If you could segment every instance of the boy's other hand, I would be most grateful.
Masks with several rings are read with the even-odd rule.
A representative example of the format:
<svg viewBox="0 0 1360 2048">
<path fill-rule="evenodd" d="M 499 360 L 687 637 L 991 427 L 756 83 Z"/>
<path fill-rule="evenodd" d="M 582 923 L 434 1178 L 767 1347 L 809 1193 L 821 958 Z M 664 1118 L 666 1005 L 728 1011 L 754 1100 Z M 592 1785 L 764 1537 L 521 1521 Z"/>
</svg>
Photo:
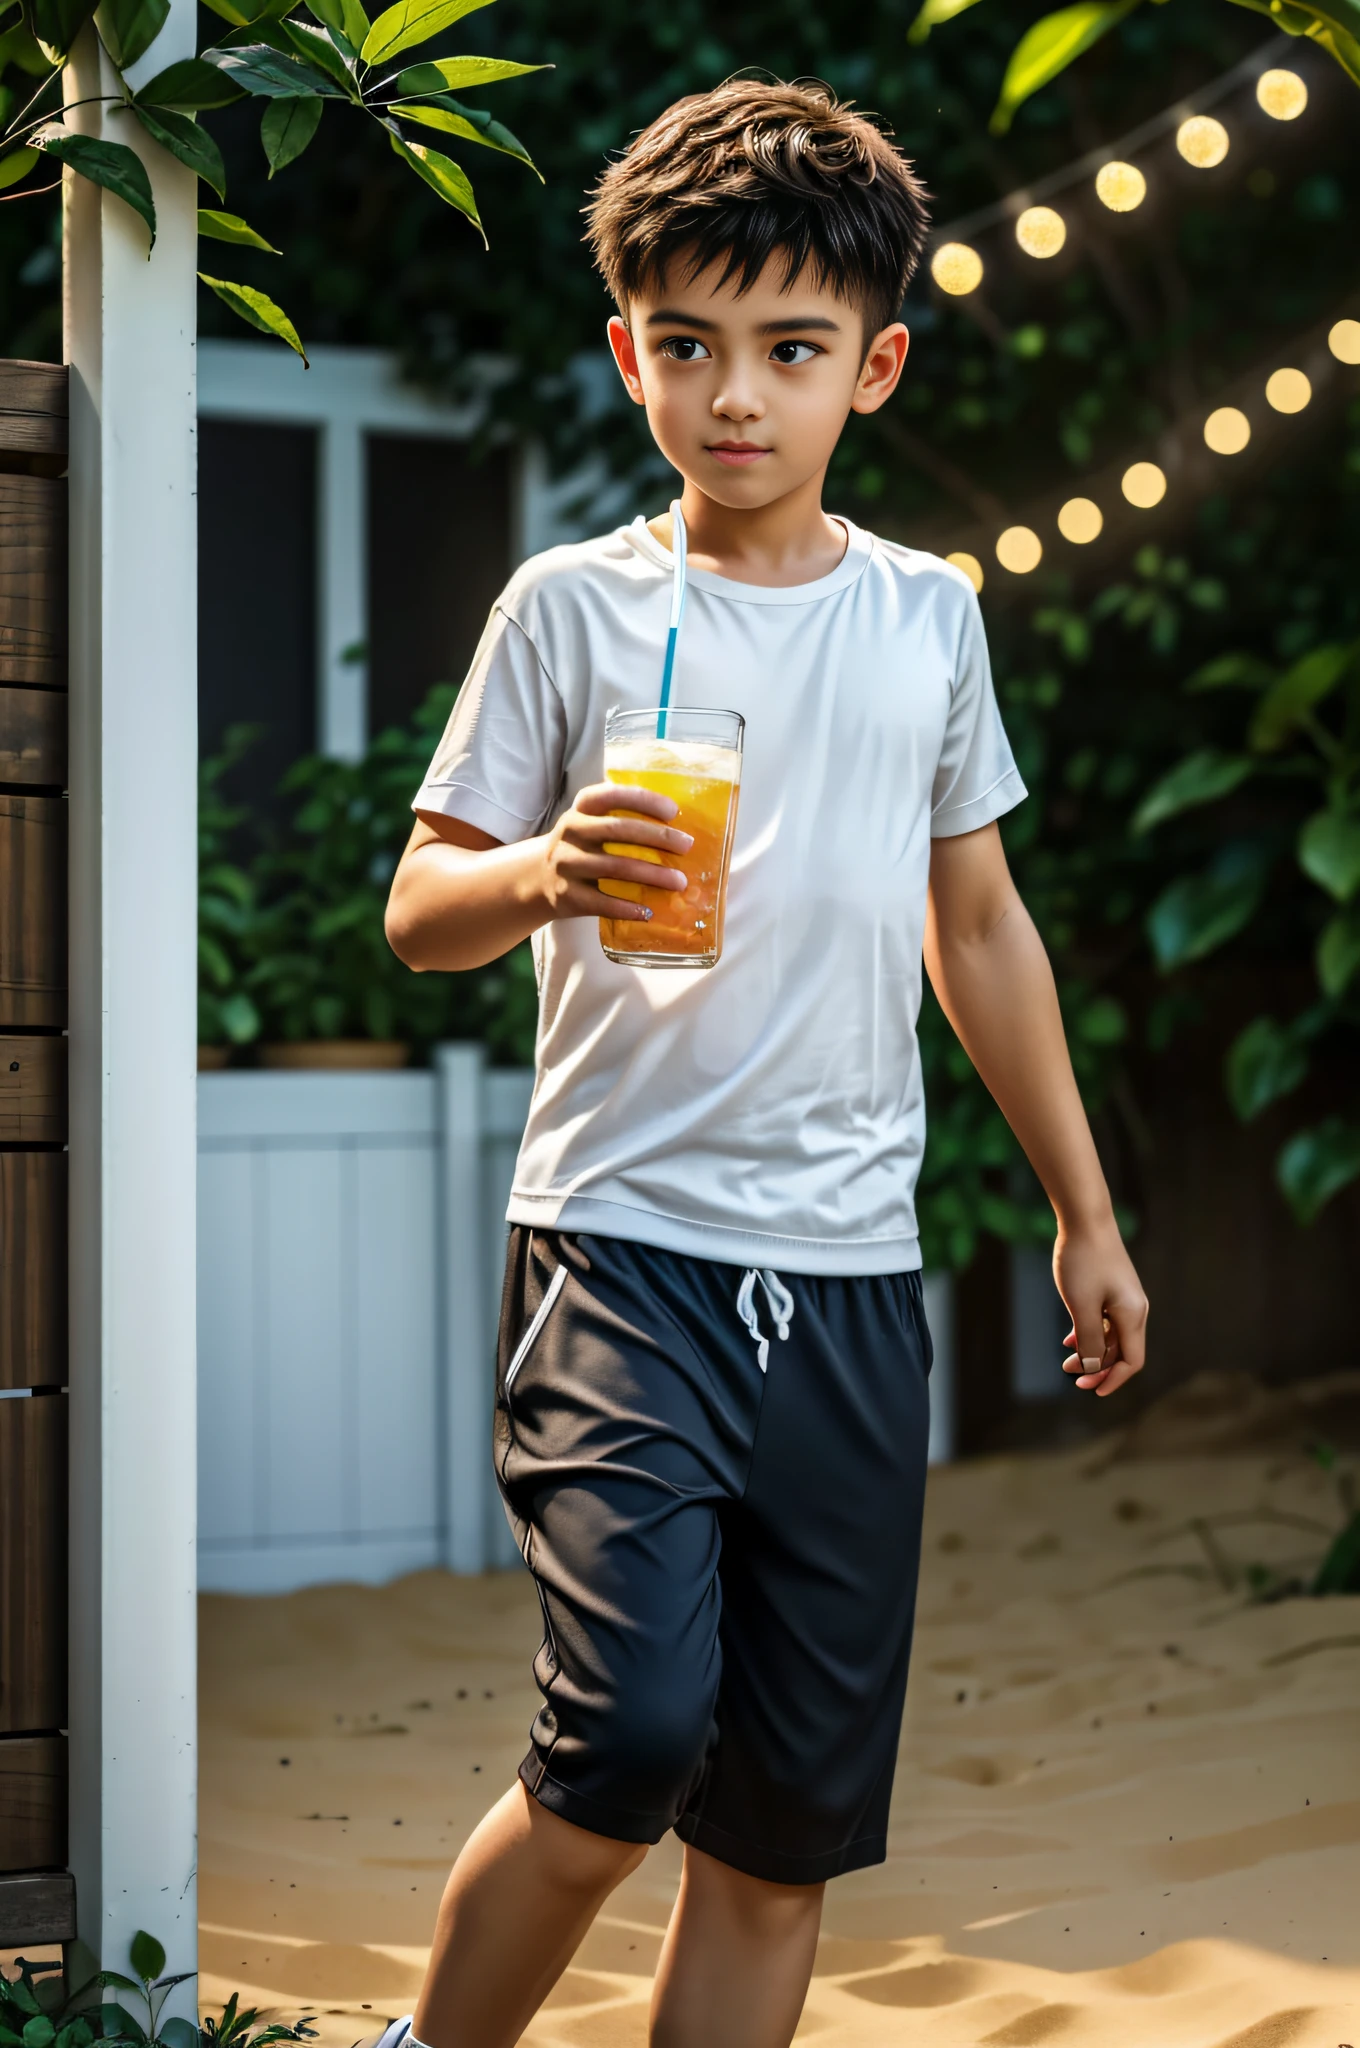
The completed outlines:
<svg viewBox="0 0 1360 2048">
<path fill-rule="evenodd" d="M 653 914 L 646 905 L 604 893 L 598 886 L 603 879 L 680 892 L 687 887 L 687 877 L 681 869 L 604 851 L 606 841 L 651 849 L 659 856 L 684 856 L 693 845 L 693 836 L 671 825 L 679 805 L 657 791 L 606 782 L 584 788 L 544 839 L 539 885 L 551 919 L 585 916 L 644 921 Z"/>
<path fill-rule="evenodd" d="M 1143 1369 L 1148 1303 L 1112 1216 L 1106 1224 L 1060 1233 L 1054 1252 L 1054 1277 L 1061 1296 L 1073 1320 L 1073 1328 L 1063 1343 L 1074 1355 L 1064 1361 L 1064 1371 L 1076 1376 L 1076 1386 L 1105 1398 Z"/>
</svg>

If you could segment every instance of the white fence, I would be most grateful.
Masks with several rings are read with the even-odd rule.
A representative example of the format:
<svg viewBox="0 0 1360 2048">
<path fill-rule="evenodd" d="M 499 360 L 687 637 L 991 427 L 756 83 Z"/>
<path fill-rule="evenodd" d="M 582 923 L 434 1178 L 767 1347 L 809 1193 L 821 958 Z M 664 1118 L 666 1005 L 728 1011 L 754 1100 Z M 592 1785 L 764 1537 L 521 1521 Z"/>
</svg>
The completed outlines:
<svg viewBox="0 0 1360 2048">
<path fill-rule="evenodd" d="M 517 1561 L 495 1489 L 490 1452 L 494 1344 L 505 1236 L 503 1216 L 533 1076 L 486 1069 L 479 1047 L 443 1046 L 429 1072 L 359 1074 L 230 1072 L 199 1077 L 199 1479 L 200 1585 L 209 1590 L 264 1594 L 329 1580 L 377 1582 L 435 1563 L 468 1573 Z M 948 1282 L 927 1279 L 927 1305 L 938 1352 L 932 1384 L 932 1459 L 949 1455 L 951 1367 Z"/>
</svg>

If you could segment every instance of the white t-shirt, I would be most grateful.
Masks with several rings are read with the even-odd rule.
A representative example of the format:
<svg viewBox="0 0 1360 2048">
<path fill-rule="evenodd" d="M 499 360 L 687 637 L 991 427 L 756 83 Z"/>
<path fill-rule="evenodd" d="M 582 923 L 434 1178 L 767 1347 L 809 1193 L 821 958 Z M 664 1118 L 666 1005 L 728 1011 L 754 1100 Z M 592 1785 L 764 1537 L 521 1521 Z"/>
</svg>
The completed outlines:
<svg viewBox="0 0 1360 2048">
<path fill-rule="evenodd" d="M 979 607 L 966 577 L 934 556 L 877 539 L 847 522 L 848 550 L 831 574 L 803 586 L 766 589 L 691 569 L 672 702 L 739 711 L 747 726 L 723 956 L 712 970 L 640 970 L 607 960 L 594 918 L 553 922 L 533 940 L 541 992 L 536 1084 L 507 1214 L 512 1221 L 636 1240 L 718 1260 L 812 1274 L 851 1275 L 909 1270 L 920 1265 L 913 1196 L 926 1130 L 917 1035 L 930 837 L 969 833 L 1013 808 L 1025 795 L 996 707 Z M 510 843 L 545 831 L 582 787 L 602 780 L 605 711 L 657 703 L 671 592 L 673 559 L 640 521 L 603 538 L 551 550 L 522 566 L 495 607 L 414 809 L 458 818 Z"/>
</svg>

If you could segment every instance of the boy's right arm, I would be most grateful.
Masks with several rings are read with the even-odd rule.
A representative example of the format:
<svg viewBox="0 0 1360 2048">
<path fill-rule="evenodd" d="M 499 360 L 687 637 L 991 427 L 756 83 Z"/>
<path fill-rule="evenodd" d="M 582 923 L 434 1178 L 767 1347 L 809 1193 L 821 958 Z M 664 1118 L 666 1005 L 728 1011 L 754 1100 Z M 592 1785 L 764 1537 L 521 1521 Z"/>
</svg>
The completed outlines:
<svg viewBox="0 0 1360 2048">
<path fill-rule="evenodd" d="M 604 783 L 585 788 L 547 833 L 505 845 L 478 828 L 438 813 L 421 812 L 394 876 L 386 914 L 386 936 L 396 955 L 414 971 L 474 969 L 503 955 L 543 925 L 561 918 L 584 916 L 645 920 L 652 914 L 644 905 L 603 893 L 598 885 L 603 878 L 683 891 L 687 879 L 681 870 L 604 852 L 606 842 L 650 847 L 662 856 L 683 857 L 692 844 L 691 836 L 671 826 L 679 806 L 656 791 Z"/>
</svg>

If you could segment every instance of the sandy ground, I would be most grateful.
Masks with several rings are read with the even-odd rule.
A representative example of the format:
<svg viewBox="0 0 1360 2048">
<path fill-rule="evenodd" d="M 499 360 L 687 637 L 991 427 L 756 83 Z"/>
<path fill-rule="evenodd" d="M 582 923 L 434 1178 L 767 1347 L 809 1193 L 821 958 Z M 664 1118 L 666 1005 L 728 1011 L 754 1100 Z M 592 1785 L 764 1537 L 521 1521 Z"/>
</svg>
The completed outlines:
<svg viewBox="0 0 1360 2048">
<path fill-rule="evenodd" d="M 1004 2048 L 1051 2042 L 1102 2048 L 1360 2048 L 1360 1599 L 1247 1604 L 1241 1585 L 1225 1586 L 1187 1517 L 1268 1511 L 1217 1530 L 1229 1563 L 1315 1557 L 1323 1539 L 1279 1516 L 1337 1520 L 1332 1484 L 1299 1454 L 1110 1462 L 1089 1452 L 993 1460 L 932 1475 L 919 1625 L 887 1864 L 831 1885 L 818 1968 L 799 2035 L 833 2048 Z M 533 1589 L 521 1574 L 465 1582 L 429 1572 L 384 1589 L 323 1588 L 276 1600 L 203 1600 L 201 1916 L 205 2004 L 236 1987 L 267 2006 L 316 2010 L 327 2043 L 353 2042 L 412 2004 L 446 1867 L 471 1825 L 513 1776 L 536 1701 L 528 1666 L 540 1630 Z M 651 1971 L 678 1874 L 678 1846 L 669 1839 L 619 1892 L 526 2040 L 544 2048 L 642 2048 Z"/>
</svg>

